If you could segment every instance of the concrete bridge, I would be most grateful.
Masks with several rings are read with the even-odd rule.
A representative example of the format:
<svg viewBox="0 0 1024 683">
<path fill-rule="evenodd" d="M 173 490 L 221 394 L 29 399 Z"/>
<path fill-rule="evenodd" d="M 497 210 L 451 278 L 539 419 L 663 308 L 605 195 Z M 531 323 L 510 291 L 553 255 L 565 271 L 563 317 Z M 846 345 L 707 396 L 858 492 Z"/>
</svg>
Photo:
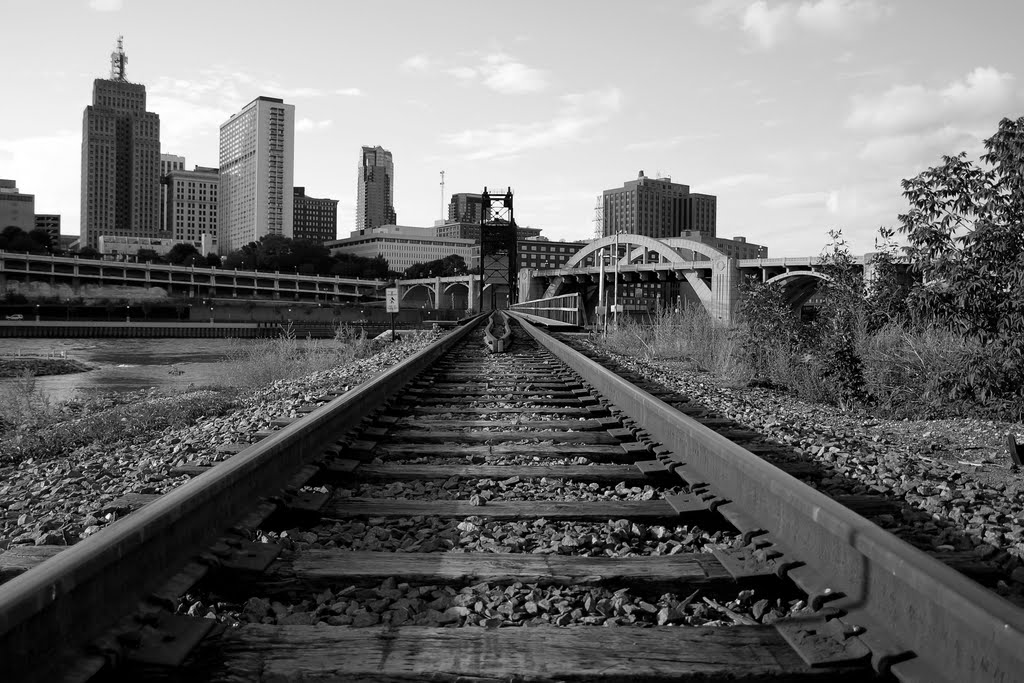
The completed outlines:
<svg viewBox="0 0 1024 683">
<path fill-rule="evenodd" d="M 619 300 L 647 299 L 641 307 L 645 310 L 658 299 L 667 303 L 678 297 L 692 304 L 701 304 L 714 319 L 730 323 L 735 316 L 740 284 L 744 277 L 755 277 L 761 281 L 781 283 L 786 297 L 795 308 L 801 306 L 813 296 L 820 282 L 828 277 L 821 272 L 822 262 L 819 257 L 803 257 L 736 259 L 703 242 L 682 238 L 657 239 L 633 234 L 620 234 L 595 240 L 575 254 L 563 267 L 555 269 L 522 269 L 519 276 L 519 302 L 578 292 L 582 294 L 586 311 L 591 314 L 595 309 L 602 272 L 606 287 L 606 301 L 611 304 L 614 290 L 620 290 Z M 854 257 L 856 266 L 866 270 L 865 276 L 870 278 L 873 253 Z"/>
<path fill-rule="evenodd" d="M 399 290 L 400 305 L 413 307 L 422 306 L 444 310 L 464 310 L 471 311 L 486 310 L 491 300 L 490 289 L 496 287 L 494 300 L 501 302 L 497 308 L 506 308 L 508 303 L 508 288 L 504 285 L 486 284 L 482 293 L 480 287 L 480 275 L 474 274 L 465 275 L 398 280 L 395 283 Z M 483 303 L 481 309 L 481 293 Z"/>
<path fill-rule="evenodd" d="M 379 294 L 388 283 L 382 281 L 276 272 L 239 270 L 102 260 L 0 251 L 0 293 L 41 284 L 71 292 L 71 296 L 79 296 L 85 287 L 110 287 L 125 286 L 163 289 L 168 297 L 205 298 L 255 298 L 338 303 L 357 300 L 362 296 Z"/>
</svg>

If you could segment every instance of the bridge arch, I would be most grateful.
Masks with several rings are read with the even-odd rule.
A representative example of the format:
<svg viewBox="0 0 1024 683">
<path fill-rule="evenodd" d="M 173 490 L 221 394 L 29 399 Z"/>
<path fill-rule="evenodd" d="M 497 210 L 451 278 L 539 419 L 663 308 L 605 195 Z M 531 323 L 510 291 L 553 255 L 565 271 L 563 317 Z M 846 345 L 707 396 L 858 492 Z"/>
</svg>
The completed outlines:
<svg viewBox="0 0 1024 683">
<path fill-rule="evenodd" d="M 628 263 L 635 259 L 639 250 L 631 247 L 638 247 L 657 254 L 667 263 L 691 263 L 689 259 L 684 258 L 677 250 L 684 249 L 698 253 L 712 260 L 727 257 L 723 253 L 704 243 L 683 238 L 672 238 L 665 240 L 634 234 L 621 234 L 603 237 L 588 244 L 573 255 L 561 268 L 578 268 L 586 258 L 609 246 L 620 245 L 628 245 L 627 254 L 623 262 Z"/>
<path fill-rule="evenodd" d="M 776 275 L 766 280 L 764 284 L 772 284 L 777 283 L 781 285 L 783 293 L 786 299 L 794 309 L 799 309 L 817 292 L 821 282 L 833 282 L 832 278 L 823 273 L 809 270 L 795 270 Z"/>
<path fill-rule="evenodd" d="M 419 288 L 423 288 L 426 292 L 426 300 L 434 305 L 436 293 L 434 288 L 431 284 L 423 283 L 414 283 L 400 289 L 400 299 L 404 300 L 408 298 L 409 294 Z"/>
</svg>

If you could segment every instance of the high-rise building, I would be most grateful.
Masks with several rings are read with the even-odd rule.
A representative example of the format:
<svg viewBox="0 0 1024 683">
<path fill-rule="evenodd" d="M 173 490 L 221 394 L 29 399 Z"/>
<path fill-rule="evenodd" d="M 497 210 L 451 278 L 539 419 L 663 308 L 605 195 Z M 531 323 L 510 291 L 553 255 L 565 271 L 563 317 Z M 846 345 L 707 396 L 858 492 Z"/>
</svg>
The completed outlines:
<svg viewBox="0 0 1024 683">
<path fill-rule="evenodd" d="M 45 230 L 51 239 L 51 244 L 56 247 L 59 243 L 60 236 L 61 218 L 60 214 L 40 214 L 36 213 L 34 217 L 34 229 Z"/>
<path fill-rule="evenodd" d="M 19 228 L 27 233 L 35 228 L 35 196 L 31 194 L 24 194 L 19 192 L 15 180 L 0 179 L 0 231 L 12 226 Z"/>
<path fill-rule="evenodd" d="M 185 157 L 171 154 L 160 154 L 160 168 L 161 176 L 166 175 L 172 171 L 179 170 L 184 170 L 186 161 Z"/>
<path fill-rule="evenodd" d="M 218 228 L 218 252 L 226 255 L 266 235 L 293 236 L 294 105 L 286 104 L 281 99 L 259 96 L 220 126 L 220 174 Z"/>
<path fill-rule="evenodd" d="M 442 224 L 435 225 L 434 230 L 436 235 L 440 237 L 446 237 L 466 239 L 480 240 L 481 230 L 479 221 L 474 223 L 460 222 L 449 222 Z M 538 237 L 542 231 L 540 228 L 536 228 L 516 225 L 517 240 L 526 240 Z"/>
<path fill-rule="evenodd" d="M 201 242 L 204 235 L 208 235 L 212 244 L 216 248 L 218 227 L 218 194 L 220 177 L 217 168 L 195 166 L 193 171 L 174 169 L 164 176 L 163 181 L 168 199 L 165 208 L 165 221 L 172 239 L 179 242 Z"/>
<path fill-rule="evenodd" d="M 160 123 L 158 114 L 146 111 L 146 90 L 144 85 L 129 82 L 126 77 L 126 58 L 121 37 L 117 49 L 112 53 L 110 79 L 94 79 L 92 104 L 85 108 L 83 119 L 81 190 L 81 233 L 84 245 L 97 248 L 99 235 L 119 235 L 143 237 L 157 237 L 160 230 Z"/>
<path fill-rule="evenodd" d="M 482 194 L 464 193 L 456 193 L 451 196 L 451 200 L 448 206 L 448 222 L 474 223 L 478 224 L 481 222 Z"/>
<path fill-rule="evenodd" d="M 394 170 L 392 153 L 380 147 L 365 147 L 361 148 L 360 164 L 358 172 L 356 229 L 370 229 L 385 225 L 394 225 L 398 223 L 394 206 Z"/>
<path fill-rule="evenodd" d="M 301 239 L 321 243 L 337 239 L 337 210 L 338 200 L 326 198 L 317 198 L 306 196 L 304 186 L 294 187 L 294 216 L 293 233 L 294 239 Z"/>
<path fill-rule="evenodd" d="M 161 198 L 160 224 L 161 233 L 166 234 L 169 229 L 167 221 L 168 209 L 168 187 L 165 181 L 167 176 L 171 171 L 180 170 L 184 170 L 186 161 L 184 156 L 161 153 L 160 158 Z"/>
<path fill-rule="evenodd" d="M 716 233 L 716 197 L 712 195 L 691 193 L 688 185 L 671 182 L 671 178 L 648 178 L 640 171 L 637 180 L 625 182 L 623 187 L 603 191 L 603 206 L 602 234 L 606 236 L 621 232 L 637 234 L 657 238 L 677 237 L 684 231 L 698 231 L 713 237 Z"/>
</svg>

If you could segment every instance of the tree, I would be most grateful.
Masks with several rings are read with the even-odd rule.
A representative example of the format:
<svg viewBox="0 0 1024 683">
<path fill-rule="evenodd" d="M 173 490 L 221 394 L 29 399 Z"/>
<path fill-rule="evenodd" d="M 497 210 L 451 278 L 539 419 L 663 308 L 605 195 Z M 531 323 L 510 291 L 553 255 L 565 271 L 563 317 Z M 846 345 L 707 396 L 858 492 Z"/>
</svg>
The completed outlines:
<svg viewBox="0 0 1024 683">
<path fill-rule="evenodd" d="M 51 235 L 47 230 L 40 228 L 35 228 L 28 232 L 28 238 L 39 245 L 39 250 L 44 252 L 51 253 L 56 245 L 53 243 L 53 239 Z"/>
<path fill-rule="evenodd" d="M 18 226 L 9 225 L 0 232 L 0 250 L 15 251 L 34 253 L 48 253 L 51 248 L 49 235 L 45 230 L 35 229 L 27 233 Z"/>
<path fill-rule="evenodd" d="M 77 254 L 78 258 L 91 259 L 99 259 L 101 255 L 96 249 L 90 246 L 86 246 L 81 248 Z"/>
<path fill-rule="evenodd" d="M 136 263 L 162 263 L 164 262 L 160 255 L 159 255 L 154 249 L 139 249 L 135 256 Z"/>
<path fill-rule="evenodd" d="M 911 209 L 899 217 L 899 230 L 908 237 L 910 262 L 923 281 L 912 291 L 911 306 L 916 312 L 978 344 L 982 359 L 973 359 L 948 377 L 951 397 L 973 397 L 984 403 L 994 398 L 1008 398 L 1019 403 L 1024 397 L 1024 116 L 1015 120 L 1003 118 L 994 136 L 984 141 L 985 152 L 979 165 L 967 159 L 966 153 L 942 157 L 942 165 L 930 168 L 901 184 Z"/>
<path fill-rule="evenodd" d="M 862 359 L 857 350 L 858 337 L 863 329 L 866 315 L 866 301 L 863 274 L 855 265 L 855 261 L 840 230 L 830 230 L 831 241 L 821 256 L 822 272 L 828 278 L 818 287 L 822 302 L 813 325 L 814 329 L 815 350 L 821 361 L 821 377 L 827 388 L 829 397 L 844 409 L 867 399 Z"/>
<path fill-rule="evenodd" d="M 423 263 L 414 264 L 407 268 L 402 277 L 408 279 L 415 279 L 440 276 L 445 277 L 460 275 L 468 272 L 464 258 L 456 254 L 452 254 L 443 258 Z"/>
<path fill-rule="evenodd" d="M 192 243 L 178 243 L 173 246 L 166 255 L 166 259 L 169 264 L 190 266 L 191 265 L 198 265 L 202 263 L 202 256 L 197 248 Z"/>
</svg>

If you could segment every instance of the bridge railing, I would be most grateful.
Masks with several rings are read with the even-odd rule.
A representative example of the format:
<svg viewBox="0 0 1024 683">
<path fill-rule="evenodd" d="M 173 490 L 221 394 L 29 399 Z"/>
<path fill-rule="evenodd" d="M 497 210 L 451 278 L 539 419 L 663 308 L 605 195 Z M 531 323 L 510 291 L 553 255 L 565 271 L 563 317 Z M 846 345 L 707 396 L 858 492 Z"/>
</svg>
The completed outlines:
<svg viewBox="0 0 1024 683">
<path fill-rule="evenodd" d="M 511 306 L 512 311 L 560 322 L 579 327 L 583 326 L 586 322 L 581 295 L 576 293 L 516 303 Z"/>
</svg>

